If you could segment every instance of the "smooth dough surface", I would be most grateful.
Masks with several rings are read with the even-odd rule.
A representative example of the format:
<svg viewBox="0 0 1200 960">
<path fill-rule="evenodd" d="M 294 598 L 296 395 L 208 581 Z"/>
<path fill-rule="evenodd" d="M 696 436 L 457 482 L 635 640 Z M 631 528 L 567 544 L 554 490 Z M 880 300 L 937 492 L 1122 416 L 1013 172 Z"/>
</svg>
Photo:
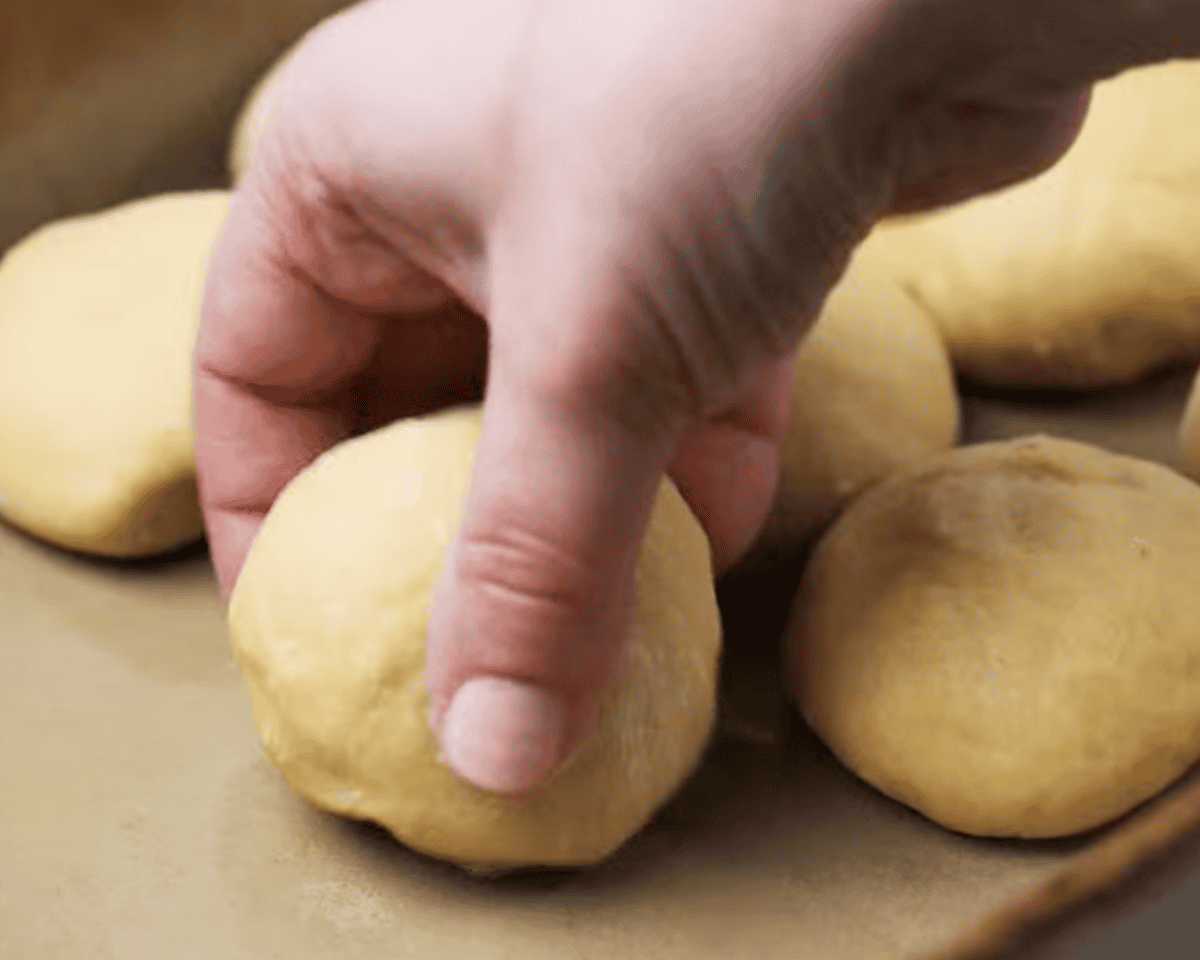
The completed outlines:
<svg viewBox="0 0 1200 960">
<path fill-rule="evenodd" d="M 887 277 L 853 260 L 798 352 L 794 371 L 790 425 L 783 444 L 780 480 L 775 503 L 760 540 L 763 549 L 801 542 L 828 524 L 847 501 L 881 478 L 953 446 L 957 439 L 960 415 L 953 373 L 941 336 L 921 309 Z"/>
<path fill-rule="evenodd" d="M 695 768 L 712 728 L 720 634 L 707 539 L 679 494 L 667 483 L 661 488 L 639 562 L 634 635 L 623 667 L 601 708 L 598 725 L 572 762 L 536 795 L 508 799 L 480 792 L 439 761 L 427 714 L 424 647 L 429 598 L 462 512 L 481 421 L 477 408 L 468 407 L 398 423 L 339 445 L 321 457 L 280 494 L 251 549 L 231 600 L 230 625 L 238 657 L 251 689 L 265 749 L 295 790 L 318 808 L 382 824 L 406 845 L 442 859 L 484 867 L 587 864 L 602 859 L 642 826 Z"/>
<path fill-rule="evenodd" d="M 202 535 L 202 522 L 195 485 L 194 440 L 191 418 L 191 361 L 209 256 L 225 217 L 229 196 L 220 191 L 167 195 L 122 206 L 101 214 L 58 222 L 41 229 L 10 250 L 0 263 L 0 516 L 33 535 L 69 549 L 109 556 L 139 556 L 164 552 Z"/>
<path fill-rule="evenodd" d="M 896 278 L 928 311 L 943 332 L 956 368 L 975 380 L 1008 387 L 1091 388 L 1128 383 L 1172 362 L 1200 358 L 1200 125 L 1187 119 L 1200 115 L 1200 61 L 1177 61 L 1133 70 L 1096 86 L 1093 101 L 1078 140 L 1056 166 L 1030 181 L 938 212 L 894 220 L 879 226 L 863 245 L 861 255 Z"/>
<path fill-rule="evenodd" d="M 1162 466 L 1063 440 L 1031 437 L 963 447 L 882 482 L 849 506 L 817 548 L 795 601 L 786 635 L 788 685 L 808 722 L 842 761 L 869 783 L 947 827 L 977 835 L 1047 837 L 1076 833 L 1106 823 L 1162 790 L 1200 757 L 1200 597 L 1195 584 L 1200 549 L 1200 487 Z"/>
</svg>

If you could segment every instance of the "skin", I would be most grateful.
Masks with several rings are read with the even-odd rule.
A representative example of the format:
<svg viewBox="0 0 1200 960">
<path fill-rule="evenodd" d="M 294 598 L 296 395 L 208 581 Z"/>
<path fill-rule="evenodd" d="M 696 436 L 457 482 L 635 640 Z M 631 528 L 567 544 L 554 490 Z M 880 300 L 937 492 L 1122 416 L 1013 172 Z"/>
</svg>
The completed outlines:
<svg viewBox="0 0 1200 960">
<path fill-rule="evenodd" d="M 196 358 L 195 408 L 200 489 L 217 573 L 227 592 L 274 497 L 294 475 L 335 442 L 394 419 L 480 396 L 486 378 L 485 421 L 466 514 L 430 610 L 427 676 L 435 728 L 450 766 L 485 790 L 513 795 L 535 789 L 565 760 L 588 726 L 625 645 L 632 603 L 634 562 L 660 476 L 674 479 L 707 530 L 719 572 L 751 544 L 774 495 L 793 353 L 856 244 L 881 216 L 954 201 L 1044 170 L 1068 147 L 1085 112 L 1090 83 L 1132 65 L 1200 53 L 1200 6 L 1188 0 L 793 0 L 523 0 L 368 0 L 311 33 L 278 83 L 278 98 L 213 259 Z"/>
</svg>

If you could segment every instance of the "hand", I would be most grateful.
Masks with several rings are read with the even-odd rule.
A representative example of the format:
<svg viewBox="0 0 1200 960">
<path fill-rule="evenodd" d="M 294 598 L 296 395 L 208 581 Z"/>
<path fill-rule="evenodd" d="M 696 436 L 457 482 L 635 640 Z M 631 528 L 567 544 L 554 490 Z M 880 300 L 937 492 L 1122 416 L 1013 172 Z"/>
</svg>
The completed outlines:
<svg viewBox="0 0 1200 960">
<path fill-rule="evenodd" d="M 466 515 L 437 591 L 429 623 L 427 676 L 434 721 L 449 764 L 484 790 L 528 792 L 550 776 L 585 731 L 622 652 L 632 603 L 634 563 L 660 476 L 670 474 L 706 528 L 718 572 L 750 545 L 773 497 L 795 348 L 855 245 L 883 213 L 945 202 L 1031 174 L 1051 163 L 1074 137 L 1090 81 L 1131 64 L 1200 49 L 1200 15 L 1191 1 L 1082 0 L 1046 5 L 1026 0 L 628 0 L 443 0 L 438 4 L 369 0 L 315 30 L 281 78 L 276 103 L 213 260 L 196 357 L 195 415 L 201 492 L 218 576 L 229 591 L 264 515 L 283 486 L 327 447 L 396 418 L 478 396 L 486 374 L 485 420 Z"/>
</svg>

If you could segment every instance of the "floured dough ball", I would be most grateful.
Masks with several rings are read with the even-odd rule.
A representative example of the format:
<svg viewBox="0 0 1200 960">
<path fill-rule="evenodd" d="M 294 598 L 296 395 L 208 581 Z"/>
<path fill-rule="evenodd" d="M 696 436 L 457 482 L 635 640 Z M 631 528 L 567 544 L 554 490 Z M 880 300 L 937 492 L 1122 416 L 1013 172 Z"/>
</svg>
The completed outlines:
<svg viewBox="0 0 1200 960">
<path fill-rule="evenodd" d="M 481 420 L 477 407 L 460 409 L 404 421 L 336 446 L 295 479 L 275 502 L 249 554 L 231 600 L 230 623 L 237 654 L 249 683 L 266 750 L 295 790 L 318 808 L 381 824 L 413 849 L 461 864 L 492 868 L 538 865 L 581 865 L 601 860 L 641 827 L 697 765 L 713 723 L 720 634 L 707 539 L 674 487 L 663 483 L 640 556 L 634 632 L 623 667 L 601 708 L 598 724 L 572 762 L 538 793 L 519 798 L 493 796 L 479 791 L 442 763 L 428 717 L 424 648 L 430 596 L 462 514 Z"/>
<path fill-rule="evenodd" d="M 38 231 L 10 250 L 0 263 L 0 516 L 33 535 L 72 550 L 119 557 L 150 555 L 169 550 L 202 535 L 202 521 L 196 492 L 191 402 L 191 361 L 208 261 L 227 210 L 227 193 L 204 192 L 168 195 L 125 205 L 101 214 L 57 222 Z"/>
<path fill-rule="evenodd" d="M 957 369 L 975 380 L 1007 387 L 1092 388 L 1128 383 L 1172 362 L 1200 358 L 1200 125 L 1182 120 L 1200 114 L 1200 61 L 1180 61 L 1133 70 L 1096 86 L 1091 108 L 1078 140 L 1054 168 L 1029 181 L 936 213 L 898 219 L 877 228 L 864 245 L 862 255 L 897 279 L 925 307 L 942 330 Z"/>
<path fill-rule="evenodd" d="M 227 160 L 228 169 L 232 185 L 236 185 L 243 179 L 253 158 L 254 151 L 274 102 L 277 80 L 291 61 L 299 45 L 299 41 L 286 51 L 255 84 L 243 104 L 234 123 Z"/>
<path fill-rule="evenodd" d="M 890 279 L 853 261 L 837 286 L 833 289 L 817 322 L 797 353 L 792 396 L 791 422 L 783 445 L 780 481 L 773 509 L 759 542 L 764 552 L 800 542 L 827 525 L 846 502 L 870 485 L 902 467 L 917 463 L 956 444 L 959 425 L 959 407 L 952 370 L 942 339 L 928 318 Z"/>
<path fill-rule="evenodd" d="M 1035 437 L 964 447 L 882 482 L 850 506 L 818 546 L 797 595 L 786 636 L 788 683 L 806 719 L 840 759 L 869 783 L 947 827 L 971 834 L 1033 838 L 1066 835 L 1102 825 L 1158 793 L 1200 757 L 1200 600 L 1195 572 L 1200 552 L 1200 487 L 1162 466 L 1063 440 Z"/>
</svg>

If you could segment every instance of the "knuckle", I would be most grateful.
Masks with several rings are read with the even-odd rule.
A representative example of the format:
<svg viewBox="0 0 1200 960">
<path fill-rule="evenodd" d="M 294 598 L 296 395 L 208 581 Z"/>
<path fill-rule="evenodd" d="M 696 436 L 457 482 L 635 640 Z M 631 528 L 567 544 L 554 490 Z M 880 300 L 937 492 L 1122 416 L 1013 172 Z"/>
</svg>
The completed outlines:
<svg viewBox="0 0 1200 960">
<path fill-rule="evenodd" d="M 594 578 L 588 564 L 547 534 L 514 525 L 497 524 L 466 534 L 459 545 L 456 558 L 457 575 L 489 601 L 537 629 L 576 620 L 595 604 Z"/>
<path fill-rule="evenodd" d="M 622 284 L 629 299 L 629 325 L 639 341 L 634 352 L 638 360 L 622 372 L 634 406 L 675 409 L 691 417 L 707 415 L 728 403 L 731 397 L 744 387 L 749 371 L 790 352 L 816 313 L 836 271 L 815 276 L 812 263 L 794 262 L 789 249 L 760 239 L 744 211 L 717 190 L 717 203 L 681 221 L 678 230 L 660 229 L 652 239 L 642 267 L 626 271 Z"/>
</svg>

